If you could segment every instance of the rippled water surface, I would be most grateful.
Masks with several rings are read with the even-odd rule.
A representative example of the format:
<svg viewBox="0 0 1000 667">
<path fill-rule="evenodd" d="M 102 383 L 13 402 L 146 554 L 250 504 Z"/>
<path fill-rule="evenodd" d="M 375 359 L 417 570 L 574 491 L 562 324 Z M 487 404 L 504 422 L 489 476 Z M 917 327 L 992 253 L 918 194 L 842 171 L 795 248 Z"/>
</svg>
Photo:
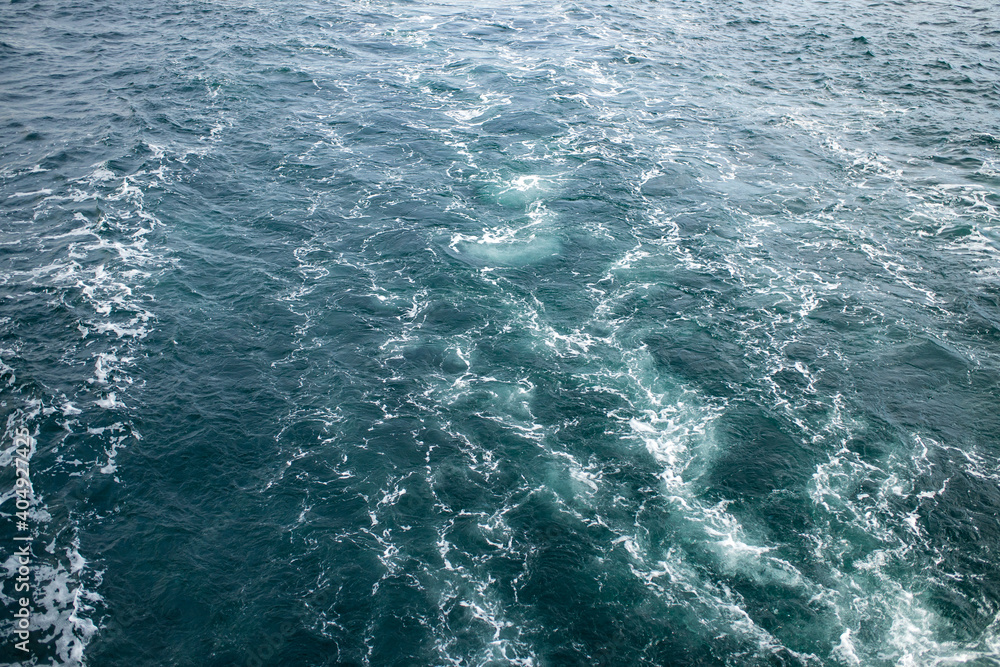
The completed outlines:
<svg viewBox="0 0 1000 667">
<path fill-rule="evenodd" d="M 4 561 L 0 662 L 28 665 L 658 666 L 681 665 L 1000 665 L 1000 11 L 993 2 L 686 2 L 682 0 L 562 3 L 165 1 L 31 0 L 0 5 L 0 407 L 3 421 L 0 554 Z M 36 437 L 30 460 L 33 611 L 30 658 L 14 647 L 14 431 L 24 424 Z"/>
</svg>

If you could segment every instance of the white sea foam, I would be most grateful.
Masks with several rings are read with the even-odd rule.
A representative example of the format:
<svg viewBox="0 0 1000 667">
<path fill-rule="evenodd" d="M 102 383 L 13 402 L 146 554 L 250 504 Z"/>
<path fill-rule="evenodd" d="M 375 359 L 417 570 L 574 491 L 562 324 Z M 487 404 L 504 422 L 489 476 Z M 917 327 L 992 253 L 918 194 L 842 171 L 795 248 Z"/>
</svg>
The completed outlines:
<svg viewBox="0 0 1000 667">
<path fill-rule="evenodd" d="M 13 372 L 22 362 L 20 349 L 5 355 L 1 372 L 10 368 L 9 387 L 23 406 L 12 418 L 34 424 L 39 419 L 53 420 L 67 433 L 85 436 L 76 440 L 56 438 L 53 442 L 54 465 L 31 470 L 37 500 L 29 515 L 41 534 L 56 535 L 32 567 L 34 601 L 33 636 L 52 650 L 54 665 L 85 665 L 85 648 L 97 631 L 95 620 L 101 616 L 100 575 L 84 556 L 88 546 L 79 542 L 76 528 L 84 515 L 49 512 L 41 490 L 47 488 L 47 475 L 115 474 L 118 467 L 116 458 L 121 449 L 139 441 L 140 435 L 121 421 L 110 426 L 88 427 L 86 422 L 95 415 L 94 407 L 113 412 L 125 409 L 125 395 L 134 379 L 126 372 L 153 320 L 149 299 L 142 292 L 143 283 L 167 261 L 149 239 L 160 223 L 144 206 L 144 189 L 151 176 L 142 172 L 122 177 L 102 162 L 58 192 L 49 189 L 15 194 L 39 221 L 57 220 L 48 232 L 41 222 L 33 249 L 41 259 L 30 268 L 13 272 L 5 278 L 68 307 L 73 319 L 67 331 L 70 343 L 61 360 L 73 367 L 93 370 L 80 376 L 75 392 L 39 393 L 35 387 L 20 387 Z M 61 210 L 62 205 L 99 201 L 99 216 Z"/>
</svg>

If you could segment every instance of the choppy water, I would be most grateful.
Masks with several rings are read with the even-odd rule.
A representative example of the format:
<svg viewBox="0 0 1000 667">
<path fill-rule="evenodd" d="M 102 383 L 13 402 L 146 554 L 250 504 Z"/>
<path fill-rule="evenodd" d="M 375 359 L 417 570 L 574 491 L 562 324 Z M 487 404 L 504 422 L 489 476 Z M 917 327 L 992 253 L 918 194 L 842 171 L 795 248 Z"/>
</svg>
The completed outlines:
<svg viewBox="0 0 1000 667">
<path fill-rule="evenodd" d="M 139 3 L 32 0 L 0 6 L 0 364 L 4 423 L 0 555 L 5 561 L 0 662 L 44 665 L 536 665 L 1000 665 L 1000 12 L 992 2 L 773 3 L 653 1 L 534 3 L 181 1 Z M 34 610 L 30 660 L 13 647 L 14 430 L 25 424 L 38 440 L 31 457 Z"/>
</svg>

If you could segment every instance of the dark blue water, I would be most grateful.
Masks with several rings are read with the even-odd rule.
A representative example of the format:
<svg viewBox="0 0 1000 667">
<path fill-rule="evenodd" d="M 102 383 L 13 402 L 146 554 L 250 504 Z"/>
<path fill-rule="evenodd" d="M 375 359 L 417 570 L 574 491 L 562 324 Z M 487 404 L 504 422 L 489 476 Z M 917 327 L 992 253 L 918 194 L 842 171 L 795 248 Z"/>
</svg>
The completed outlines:
<svg viewBox="0 0 1000 667">
<path fill-rule="evenodd" d="M 17 665 L 665 666 L 670 665 L 1000 665 L 1000 11 L 992 2 L 693 2 L 541 3 L 162 1 L 144 3 L 31 0 L 0 5 L 0 412 L 5 428 L 0 458 L 1 662 Z M 31 537 L 31 631 L 27 653 L 15 646 L 17 535 Z M 22 425 L 31 431 L 29 528 L 18 529 L 14 435 Z"/>
</svg>

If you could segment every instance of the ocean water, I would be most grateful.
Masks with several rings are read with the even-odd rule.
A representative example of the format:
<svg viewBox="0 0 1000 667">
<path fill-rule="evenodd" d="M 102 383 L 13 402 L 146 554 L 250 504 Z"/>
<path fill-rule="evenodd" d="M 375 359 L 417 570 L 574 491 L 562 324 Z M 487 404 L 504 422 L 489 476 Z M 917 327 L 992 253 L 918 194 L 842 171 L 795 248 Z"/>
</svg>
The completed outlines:
<svg viewBox="0 0 1000 667">
<path fill-rule="evenodd" d="M 740 0 L 519 3 L 438 1 L 32 0 L 0 4 L 0 563 L 0 663 L 12 665 L 435 666 L 1000 665 L 1000 10 L 989 0 L 746 2 Z M 31 544 L 29 651 L 16 647 L 17 553 Z M 30 467 L 30 507 L 18 528 L 16 466 Z M 29 452 L 16 453 L 15 434 L 23 426 L 34 436 Z"/>
</svg>

